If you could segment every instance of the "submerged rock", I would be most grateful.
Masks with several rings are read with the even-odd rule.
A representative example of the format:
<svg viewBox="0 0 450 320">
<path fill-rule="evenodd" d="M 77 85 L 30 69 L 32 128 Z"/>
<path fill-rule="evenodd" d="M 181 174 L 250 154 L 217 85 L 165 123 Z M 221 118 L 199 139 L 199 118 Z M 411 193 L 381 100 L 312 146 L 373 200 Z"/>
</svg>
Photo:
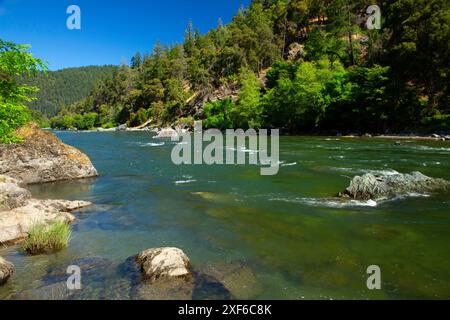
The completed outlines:
<svg viewBox="0 0 450 320">
<path fill-rule="evenodd" d="M 445 191 L 450 189 L 450 182 L 442 179 L 437 179 L 426 176 L 419 172 L 414 172 L 410 174 L 390 173 L 369 173 L 362 176 L 357 176 L 352 180 L 350 186 L 342 193 L 338 195 L 342 198 L 348 198 L 360 200 L 378 200 L 391 198 L 400 195 L 405 195 L 413 193 L 423 193 L 430 192 Z"/>
<path fill-rule="evenodd" d="M 52 265 L 48 268 L 46 274 L 38 281 L 39 286 L 21 291 L 13 295 L 12 299 L 25 300 L 90 300 L 94 299 L 99 300 L 121 300 L 129 298 L 129 284 L 127 279 L 117 278 L 117 274 L 116 265 L 111 261 L 105 258 L 93 256 L 93 257 L 80 258 L 75 260 L 66 260 L 58 262 L 56 265 Z M 68 276 L 67 269 L 69 265 L 79 267 L 82 275 L 81 284 L 81 290 L 70 290 L 67 285 Z"/>
<path fill-rule="evenodd" d="M 136 261 L 141 268 L 144 274 L 144 278 L 153 282 L 161 279 L 188 278 L 191 276 L 190 263 L 189 259 L 182 250 L 175 248 L 157 248 L 147 250 L 141 253 L 137 256 Z"/>
<path fill-rule="evenodd" d="M 207 293 L 208 295 L 212 285 L 220 292 L 222 293 L 222 299 L 224 299 L 222 291 L 226 290 L 229 294 L 229 298 L 241 300 L 254 299 L 263 291 L 263 289 L 260 283 L 251 269 L 241 262 L 232 262 L 230 263 L 220 263 L 201 265 L 196 271 L 197 284 L 202 283 L 200 280 L 205 281 L 205 279 L 209 279 L 207 285 L 199 286 L 198 284 L 196 288 L 194 299 L 198 299 L 202 292 L 201 287 L 207 289 Z"/>
<path fill-rule="evenodd" d="M 3 285 L 10 277 L 14 272 L 15 269 L 13 264 L 5 260 L 1 257 L 0 258 L 0 285 Z"/>
<path fill-rule="evenodd" d="M 124 264 L 126 272 L 131 278 L 132 287 L 131 292 L 132 299 L 145 300 L 204 300 L 215 299 L 219 300 L 242 299 L 249 299 L 257 297 L 263 290 L 253 271 L 240 262 L 207 264 L 195 268 L 191 266 L 188 257 L 178 248 L 159 248 L 144 251 L 135 258 L 133 264 L 131 258 Z"/>
<path fill-rule="evenodd" d="M 38 223 L 46 225 L 56 221 L 63 221 L 69 223 L 73 222 L 76 218 L 69 212 L 91 205 L 91 203 L 83 201 L 49 200 L 40 200 L 32 198 L 30 192 L 19 185 L 19 181 L 6 176 L 0 176 L 0 243 L 5 245 L 17 243 L 27 237 L 29 231 L 33 225 Z"/>
<path fill-rule="evenodd" d="M 156 300 L 191 300 L 192 298 L 194 287 L 194 281 L 192 278 L 188 279 L 173 278 L 163 281 L 158 281 L 150 284 L 144 282 L 139 284 L 134 288 L 132 290 L 132 299 L 137 300 L 149 300 L 147 301 Z"/>
<path fill-rule="evenodd" d="M 77 149 L 65 144 L 52 133 L 41 129 L 35 124 L 30 124 L 17 130 L 16 135 L 24 139 L 24 143 L 5 145 L 0 145 L 0 174 L 8 175 L 17 179 L 26 184 L 30 184 L 52 182 L 56 181 L 94 177 L 98 175 L 96 170 L 87 156 Z"/>
</svg>

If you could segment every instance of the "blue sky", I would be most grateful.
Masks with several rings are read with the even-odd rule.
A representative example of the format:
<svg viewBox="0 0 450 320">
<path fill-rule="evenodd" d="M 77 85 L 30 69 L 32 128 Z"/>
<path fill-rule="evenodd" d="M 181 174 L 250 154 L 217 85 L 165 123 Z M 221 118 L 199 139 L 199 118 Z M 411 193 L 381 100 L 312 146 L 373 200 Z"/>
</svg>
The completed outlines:
<svg viewBox="0 0 450 320">
<path fill-rule="evenodd" d="M 118 64 L 123 61 L 127 62 L 136 51 L 150 52 L 157 40 L 169 44 L 182 41 L 189 19 L 203 33 L 216 26 L 220 17 L 227 24 L 242 5 L 248 6 L 251 0 L 130 0 L 126 1 L 108 0 L 0 0 L 0 38 L 18 43 L 30 44 L 34 55 L 47 61 L 51 70 L 55 70 L 63 68 L 90 65 Z M 68 5 L 77 4 L 81 10 L 81 30 L 67 30 L 66 21 L 69 16 L 66 12 Z"/>
</svg>

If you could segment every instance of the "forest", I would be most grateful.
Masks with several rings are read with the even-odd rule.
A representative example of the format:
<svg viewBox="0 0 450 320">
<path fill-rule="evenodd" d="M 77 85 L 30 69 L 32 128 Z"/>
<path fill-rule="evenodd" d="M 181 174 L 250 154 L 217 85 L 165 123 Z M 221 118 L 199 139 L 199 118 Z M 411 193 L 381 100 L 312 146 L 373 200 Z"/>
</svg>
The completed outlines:
<svg viewBox="0 0 450 320">
<path fill-rule="evenodd" d="M 381 30 L 368 30 L 366 9 L 373 1 L 323 0 L 253 0 L 249 8 L 241 8 L 229 24 L 225 25 L 219 20 L 216 28 L 203 35 L 195 29 L 193 21 L 188 24 L 183 43 L 167 44 L 157 43 L 151 53 L 136 53 L 128 65 L 123 65 L 110 77 L 95 87 L 86 98 L 71 104 L 60 100 L 64 106 L 51 122 L 53 128 L 66 129 L 91 129 L 95 127 L 113 127 L 125 123 L 134 128 L 152 119 L 152 125 L 190 127 L 194 120 L 202 120 L 207 128 L 278 128 L 288 134 L 382 133 L 423 132 L 448 132 L 450 128 L 449 87 L 450 3 L 445 0 L 383 0 L 379 4 L 382 16 Z M 41 101 L 34 104 L 50 115 L 56 109 Z"/>
<path fill-rule="evenodd" d="M 27 80 L 29 85 L 40 89 L 36 95 L 36 99 L 28 104 L 30 108 L 41 113 L 46 117 L 50 117 L 54 116 L 62 109 L 87 97 L 93 88 L 98 85 L 103 81 L 112 76 L 118 66 L 86 66 L 88 67 L 71 68 L 55 71 L 42 72 L 35 77 Z"/>
</svg>

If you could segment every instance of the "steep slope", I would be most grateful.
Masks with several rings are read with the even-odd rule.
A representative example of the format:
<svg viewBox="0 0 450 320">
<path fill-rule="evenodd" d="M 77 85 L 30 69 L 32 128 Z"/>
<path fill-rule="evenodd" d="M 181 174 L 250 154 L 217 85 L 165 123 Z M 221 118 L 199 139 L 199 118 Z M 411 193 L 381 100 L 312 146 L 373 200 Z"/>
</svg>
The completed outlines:
<svg viewBox="0 0 450 320">
<path fill-rule="evenodd" d="M 107 79 L 112 77 L 113 73 L 117 70 L 117 66 L 86 66 L 88 67 L 71 68 L 55 71 L 48 72 L 47 75 L 42 74 L 35 79 L 30 80 L 30 84 L 41 89 L 37 95 L 37 100 L 30 103 L 29 107 L 33 110 L 39 111 L 48 117 L 52 117 L 58 113 L 62 106 L 67 106 L 83 99 L 86 98 L 94 87 L 96 85 Z"/>
</svg>

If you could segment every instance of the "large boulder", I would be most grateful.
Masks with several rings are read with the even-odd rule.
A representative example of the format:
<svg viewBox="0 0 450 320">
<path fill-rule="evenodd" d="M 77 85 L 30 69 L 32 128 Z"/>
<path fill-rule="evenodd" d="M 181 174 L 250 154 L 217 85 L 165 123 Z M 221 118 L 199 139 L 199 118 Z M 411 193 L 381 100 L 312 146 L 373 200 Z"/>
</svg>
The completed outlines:
<svg viewBox="0 0 450 320">
<path fill-rule="evenodd" d="M 168 139 L 177 138 L 179 134 L 178 133 L 175 129 L 170 128 L 166 128 L 159 131 L 159 133 L 153 138 L 158 139 Z"/>
<path fill-rule="evenodd" d="M 442 179 L 437 179 L 426 176 L 419 172 L 414 172 L 410 174 L 390 173 L 369 173 L 362 176 L 355 177 L 351 182 L 349 187 L 342 193 L 339 196 L 343 198 L 349 198 L 359 200 L 377 200 L 388 199 L 400 195 L 407 195 L 413 193 L 424 193 L 450 190 L 450 182 Z"/>
<path fill-rule="evenodd" d="M 63 221 L 69 223 L 73 222 L 76 218 L 70 212 L 91 205 L 91 203 L 83 201 L 49 200 L 43 200 L 33 199 L 30 192 L 20 186 L 18 181 L 9 177 L 0 175 L 0 245 L 14 244 L 26 238 L 33 225 L 37 223 L 47 225 L 57 221 Z"/>
<path fill-rule="evenodd" d="M 144 251 L 137 256 L 136 261 L 141 268 L 145 279 L 154 282 L 165 279 L 188 279 L 192 274 L 189 259 L 183 251 L 177 248 L 157 248 Z"/>
<path fill-rule="evenodd" d="M 17 179 L 26 184 L 30 184 L 52 182 L 56 181 L 94 177 L 99 175 L 88 157 L 76 148 L 66 145 L 51 132 L 42 130 L 35 124 L 32 123 L 17 130 L 16 135 L 24 139 L 24 143 L 5 145 L 0 145 L 0 174 L 8 175 Z"/>
<path fill-rule="evenodd" d="M 1 257 L 0 258 L 0 285 L 3 285 L 10 277 L 14 272 L 15 269 L 13 264 L 5 260 Z"/>
</svg>

